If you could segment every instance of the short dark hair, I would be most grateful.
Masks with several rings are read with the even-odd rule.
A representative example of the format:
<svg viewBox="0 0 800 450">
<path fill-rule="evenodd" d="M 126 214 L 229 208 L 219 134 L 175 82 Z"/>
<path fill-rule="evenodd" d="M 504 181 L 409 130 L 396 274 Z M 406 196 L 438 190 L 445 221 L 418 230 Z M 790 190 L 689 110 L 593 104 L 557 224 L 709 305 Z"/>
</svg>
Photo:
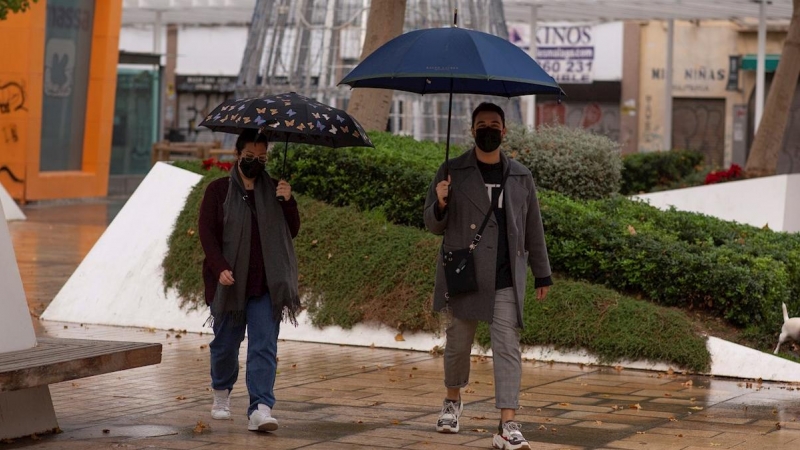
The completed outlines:
<svg viewBox="0 0 800 450">
<path fill-rule="evenodd" d="M 257 130 L 251 129 L 245 129 L 240 133 L 235 145 L 236 151 L 237 154 L 241 154 L 247 143 L 252 143 L 256 144 L 260 143 L 268 147 L 268 140 L 266 136 Z"/>
<path fill-rule="evenodd" d="M 477 115 L 481 112 L 488 111 L 497 113 L 500 116 L 503 127 L 505 128 L 505 117 L 503 109 L 499 106 L 493 103 L 489 102 L 483 102 L 474 109 L 472 116 L 472 126 L 474 127 Z"/>
</svg>

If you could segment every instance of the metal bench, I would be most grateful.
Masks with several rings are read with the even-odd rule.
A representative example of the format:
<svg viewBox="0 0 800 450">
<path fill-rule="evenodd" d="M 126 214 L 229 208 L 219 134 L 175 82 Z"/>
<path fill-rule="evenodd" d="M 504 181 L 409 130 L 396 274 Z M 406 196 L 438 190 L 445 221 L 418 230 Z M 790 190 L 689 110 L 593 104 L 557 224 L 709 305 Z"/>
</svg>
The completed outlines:
<svg viewBox="0 0 800 450">
<path fill-rule="evenodd" d="M 58 427 L 48 385 L 55 383 L 161 363 L 162 344 L 51 338 L 39 337 L 35 348 L 0 354 L 0 439 L 7 439 L 50 431 Z"/>
</svg>

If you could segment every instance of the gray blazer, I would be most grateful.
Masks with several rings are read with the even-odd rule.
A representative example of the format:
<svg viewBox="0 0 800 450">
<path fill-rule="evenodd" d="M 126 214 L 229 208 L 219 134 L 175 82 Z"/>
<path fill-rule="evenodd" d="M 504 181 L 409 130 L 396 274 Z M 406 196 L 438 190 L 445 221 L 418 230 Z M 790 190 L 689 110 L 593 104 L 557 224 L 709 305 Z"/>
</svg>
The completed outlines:
<svg viewBox="0 0 800 450">
<path fill-rule="evenodd" d="M 504 189 L 504 207 L 506 214 L 509 251 L 514 292 L 518 308 L 518 323 L 522 325 L 527 265 L 531 267 L 534 278 L 545 278 L 551 276 L 551 272 L 538 200 L 532 174 L 525 166 L 501 153 L 504 172 L 510 163 L 509 174 Z M 435 215 L 435 206 L 438 201 L 435 188 L 444 177 L 444 163 L 439 169 L 429 189 L 424 210 L 424 220 L 427 227 L 434 234 L 445 234 L 444 251 L 466 248 L 470 244 L 491 206 L 490 200 L 473 149 L 450 161 L 451 188 L 447 208 L 439 221 Z M 441 311 L 448 301 L 454 316 L 466 320 L 492 321 L 494 308 L 498 229 L 493 213 L 482 235 L 482 239 L 473 254 L 476 267 L 478 291 L 446 299 L 445 294 L 447 288 L 441 260 L 441 251 L 437 257 L 437 265 L 434 294 L 434 310 Z"/>
</svg>

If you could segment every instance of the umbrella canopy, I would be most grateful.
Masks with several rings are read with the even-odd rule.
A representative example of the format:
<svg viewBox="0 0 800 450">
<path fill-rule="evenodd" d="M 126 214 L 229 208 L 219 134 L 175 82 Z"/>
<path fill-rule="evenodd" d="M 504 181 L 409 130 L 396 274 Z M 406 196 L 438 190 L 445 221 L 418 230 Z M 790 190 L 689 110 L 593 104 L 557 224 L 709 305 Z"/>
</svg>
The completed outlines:
<svg viewBox="0 0 800 450">
<path fill-rule="evenodd" d="M 227 100 L 215 108 L 200 125 L 215 131 L 240 134 L 244 129 L 256 129 L 266 135 L 270 141 L 303 143 L 337 148 L 358 146 L 373 147 L 372 143 L 360 124 L 343 110 L 337 109 L 296 93 L 292 92 L 263 97 Z"/>
<path fill-rule="evenodd" d="M 465 93 L 509 97 L 538 94 L 564 94 L 557 82 L 542 69 L 529 55 L 512 43 L 499 37 L 479 31 L 451 27 L 411 31 L 391 40 L 376 50 L 350 72 L 340 83 L 354 87 L 393 89 L 421 94 L 446 93 Z"/>
</svg>

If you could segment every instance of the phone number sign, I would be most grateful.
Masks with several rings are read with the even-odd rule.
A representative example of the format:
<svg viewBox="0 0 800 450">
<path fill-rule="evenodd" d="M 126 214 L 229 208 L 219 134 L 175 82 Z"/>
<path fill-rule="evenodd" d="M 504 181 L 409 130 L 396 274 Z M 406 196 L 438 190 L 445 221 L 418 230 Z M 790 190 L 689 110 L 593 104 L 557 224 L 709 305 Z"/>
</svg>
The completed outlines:
<svg viewBox="0 0 800 450">
<path fill-rule="evenodd" d="M 536 59 L 540 66 L 559 83 L 564 84 L 591 84 L 593 81 L 592 73 L 592 68 L 594 60 L 594 47 L 590 46 L 571 47 L 563 46 L 542 46 L 537 48 L 537 55 Z"/>
</svg>

